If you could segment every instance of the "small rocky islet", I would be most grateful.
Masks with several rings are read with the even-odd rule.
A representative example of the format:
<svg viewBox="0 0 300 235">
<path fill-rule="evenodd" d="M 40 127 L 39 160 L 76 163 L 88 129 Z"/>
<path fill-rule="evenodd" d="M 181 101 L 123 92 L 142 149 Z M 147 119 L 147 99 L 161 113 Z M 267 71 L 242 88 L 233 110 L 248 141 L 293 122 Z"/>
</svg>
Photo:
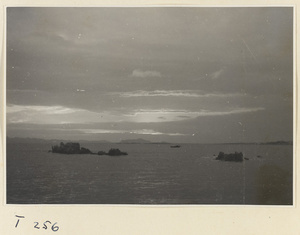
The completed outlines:
<svg viewBox="0 0 300 235">
<path fill-rule="evenodd" d="M 117 156 L 128 155 L 128 153 L 122 151 L 116 148 L 111 148 L 108 152 L 102 151 L 97 152 L 99 153 L 94 153 L 87 148 L 82 147 L 81 148 L 79 143 L 70 142 L 66 143 L 61 142 L 60 145 L 58 145 L 52 146 L 52 150 L 49 150 L 49 152 L 63 154 L 92 154 L 113 156 Z"/>
<path fill-rule="evenodd" d="M 226 154 L 223 152 L 219 152 L 218 156 L 214 159 L 222 161 L 227 161 L 242 162 L 244 159 L 243 154 L 242 152 L 238 153 L 238 152 Z M 249 160 L 248 158 L 246 159 L 245 157 L 245 160 Z"/>
<path fill-rule="evenodd" d="M 218 156 L 214 159 L 216 160 L 225 161 L 240 162 L 244 162 L 242 161 L 245 160 L 249 161 L 250 159 L 246 157 L 245 158 L 242 152 L 238 152 L 232 153 L 227 154 L 223 152 L 219 152 Z M 257 158 L 262 159 L 263 157 L 259 155 L 258 154 Z"/>
</svg>

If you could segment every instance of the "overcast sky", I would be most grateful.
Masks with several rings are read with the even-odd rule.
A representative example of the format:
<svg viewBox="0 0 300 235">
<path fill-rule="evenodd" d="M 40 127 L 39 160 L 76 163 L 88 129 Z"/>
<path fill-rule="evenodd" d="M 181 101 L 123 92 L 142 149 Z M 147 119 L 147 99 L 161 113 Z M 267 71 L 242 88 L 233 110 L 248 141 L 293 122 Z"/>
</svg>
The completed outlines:
<svg viewBox="0 0 300 235">
<path fill-rule="evenodd" d="M 7 136 L 15 137 L 55 138 L 73 140 L 79 139 L 116 141 L 139 138 L 155 141 L 206 143 L 292 140 L 293 123 L 293 9 L 280 7 L 244 8 L 157 7 L 133 8 L 23 8 L 7 8 Z"/>
</svg>

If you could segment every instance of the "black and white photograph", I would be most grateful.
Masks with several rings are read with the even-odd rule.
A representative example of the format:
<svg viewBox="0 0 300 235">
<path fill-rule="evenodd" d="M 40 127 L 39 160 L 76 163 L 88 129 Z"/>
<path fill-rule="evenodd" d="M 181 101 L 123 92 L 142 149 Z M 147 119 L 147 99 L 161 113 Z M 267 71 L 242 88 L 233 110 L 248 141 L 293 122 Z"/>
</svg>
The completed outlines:
<svg viewBox="0 0 300 235">
<path fill-rule="evenodd" d="M 6 123 L 6 204 L 44 204 L 151 205 L 267 205 L 294 206 L 294 96 L 294 6 L 229 7 L 169 6 L 63 7 L 6 7 L 5 69 L 6 75 Z"/>
</svg>

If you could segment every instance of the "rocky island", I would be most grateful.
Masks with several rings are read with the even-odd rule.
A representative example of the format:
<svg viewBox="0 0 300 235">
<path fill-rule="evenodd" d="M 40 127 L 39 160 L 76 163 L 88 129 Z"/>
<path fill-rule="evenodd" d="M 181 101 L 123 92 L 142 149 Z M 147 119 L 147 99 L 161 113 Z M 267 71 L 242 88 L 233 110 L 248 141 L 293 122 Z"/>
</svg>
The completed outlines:
<svg viewBox="0 0 300 235">
<path fill-rule="evenodd" d="M 92 154 L 92 153 L 89 149 L 81 147 L 79 143 L 75 143 L 71 142 L 65 144 L 62 142 L 58 145 L 52 146 L 52 153 L 70 154 Z"/>
<path fill-rule="evenodd" d="M 216 160 L 227 161 L 242 162 L 244 160 L 243 155 L 243 153 L 242 152 L 238 153 L 238 152 L 226 154 L 223 152 L 219 152 L 218 157 L 217 155 Z"/>
<path fill-rule="evenodd" d="M 120 151 L 119 149 L 112 148 L 107 152 L 109 153 L 107 153 L 103 151 L 99 151 L 98 154 L 99 155 L 104 155 L 115 156 L 128 155 L 128 153 Z"/>
<path fill-rule="evenodd" d="M 62 142 L 58 145 L 52 146 L 52 150 L 48 151 L 53 153 L 68 154 L 95 154 L 97 153 L 94 153 L 87 148 L 82 147 L 81 148 L 79 143 L 69 142 L 65 144 Z M 118 156 L 125 155 L 129 155 L 125 152 L 123 152 L 116 148 L 111 148 L 107 153 L 103 151 L 99 151 L 97 154 L 99 155 Z"/>
</svg>

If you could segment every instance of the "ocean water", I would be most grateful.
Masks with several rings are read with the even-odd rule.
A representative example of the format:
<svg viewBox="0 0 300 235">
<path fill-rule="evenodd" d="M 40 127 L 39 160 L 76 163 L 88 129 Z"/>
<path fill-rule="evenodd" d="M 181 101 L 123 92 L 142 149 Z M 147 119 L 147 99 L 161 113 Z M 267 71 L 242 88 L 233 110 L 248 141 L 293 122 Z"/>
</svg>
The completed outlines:
<svg viewBox="0 0 300 235">
<path fill-rule="evenodd" d="M 100 150 L 107 151 L 111 148 L 118 148 L 122 151 L 129 152 L 127 156 L 116 157 L 92 155 L 65 155 L 48 152 L 51 148 L 51 144 L 42 143 L 7 143 L 6 170 L 6 196 L 8 204 L 144 204 L 204 204 L 293 205 L 293 149 L 291 145 L 228 145 L 182 144 L 180 148 L 172 148 L 167 144 L 107 144 L 87 143 L 81 145 L 95 152 Z M 225 162 L 214 160 L 220 151 L 227 153 L 234 152 L 243 152 L 244 156 L 250 160 L 240 162 Z"/>
</svg>

